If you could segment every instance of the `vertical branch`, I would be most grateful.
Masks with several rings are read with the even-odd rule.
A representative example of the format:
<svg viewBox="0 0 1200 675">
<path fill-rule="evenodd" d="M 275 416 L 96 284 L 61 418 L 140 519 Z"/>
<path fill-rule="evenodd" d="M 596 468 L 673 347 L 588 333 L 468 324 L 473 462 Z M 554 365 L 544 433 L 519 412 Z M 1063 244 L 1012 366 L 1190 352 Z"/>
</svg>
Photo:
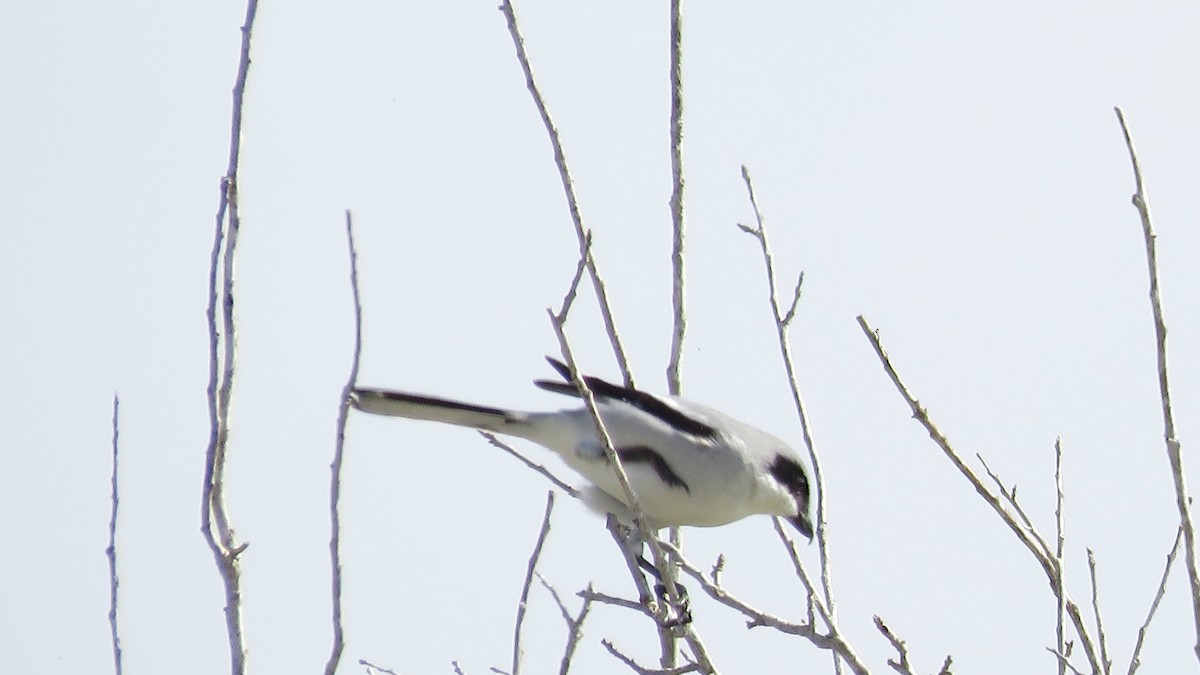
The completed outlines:
<svg viewBox="0 0 1200 675">
<path fill-rule="evenodd" d="M 499 8 L 505 16 L 518 59 L 526 80 L 526 84 L 548 134 L 578 241 L 580 254 L 584 258 L 597 298 L 603 321 L 626 385 L 633 386 L 633 378 L 625 351 L 620 339 L 608 299 L 605 283 L 599 273 L 590 245 L 590 230 L 584 225 L 573 182 L 559 136 L 534 77 L 511 0 L 503 0 Z"/>
<path fill-rule="evenodd" d="M 1064 499 L 1062 472 L 1062 457 L 1061 438 L 1056 438 L 1055 445 L 1056 523 L 1056 544 L 1055 555 L 1057 562 L 1057 584 L 1060 589 L 1064 589 L 1065 563 L 1064 552 L 1065 542 L 1063 505 Z M 1056 610 L 1056 645 L 1059 653 L 1065 654 L 1065 627 L 1064 616 L 1066 611 L 1065 594 L 1060 592 L 1057 596 Z M 1059 675 L 1066 675 L 1067 661 L 1059 659 Z"/>
<path fill-rule="evenodd" d="M 1196 640 L 1194 651 L 1200 660 L 1200 574 L 1196 553 L 1196 537 L 1191 511 L 1191 504 L 1181 454 L 1181 444 L 1177 437 L 1173 417 L 1169 385 L 1166 341 L 1167 331 L 1161 301 L 1155 237 L 1140 166 L 1126 121 L 1120 108 L 1114 108 L 1120 124 L 1133 169 L 1136 189 L 1131 201 L 1139 213 L 1144 235 L 1150 288 L 1149 292 L 1156 337 L 1157 368 L 1163 417 L 1165 443 L 1175 486 L 1176 500 L 1184 533 L 1185 561 L 1191 593 Z"/>
<path fill-rule="evenodd" d="M 1104 675 L 1108 675 L 1111 671 L 1111 661 L 1108 654 L 1107 639 L 1102 620 L 1098 595 L 1098 584 L 1096 574 L 1096 566 L 1094 552 L 1089 548 L 1087 552 L 1087 558 L 1091 587 L 1091 597 L 1097 629 L 1097 638 L 1100 645 L 1102 666 Z"/>
<path fill-rule="evenodd" d="M 509 674 L 514 675 L 519 675 L 523 651 L 521 644 L 522 630 L 527 607 L 528 597 L 536 571 L 543 546 L 550 529 L 550 522 L 554 504 L 554 491 L 548 490 L 545 511 L 541 526 L 532 552 L 529 561 L 518 604 L 514 628 L 512 662 Z"/>
<path fill-rule="evenodd" d="M 672 223 L 672 295 L 673 327 L 667 375 L 668 392 L 674 396 L 682 393 L 681 370 L 686 329 L 685 280 L 685 254 L 684 184 L 682 150 L 683 126 L 682 39 L 681 0 L 670 0 L 670 80 L 671 100 L 670 123 L 670 150 L 672 174 L 672 192 L 670 200 Z M 676 662 L 676 643 L 665 631 L 661 634 L 662 658 L 659 664 L 664 668 L 674 667 Z M 677 547 L 682 547 L 681 528 L 671 527 L 669 533 L 670 542 Z M 673 580 L 676 573 L 674 565 L 665 571 Z"/>
<path fill-rule="evenodd" d="M 684 185 L 682 151 L 683 121 L 682 48 L 681 8 L 682 0 L 670 0 L 670 76 L 671 98 L 670 127 L 670 147 L 672 174 L 672 192 L 670 200 L 673 238 L 672 245 L 672 291 L 673 329 L 667 376 L 669 393 L 678 396 L 681 392 L 681 365 L 686 327 L 684 271 Z"/>
<path fill-rule="evenodd" d="M 221 180 L 214 242 L 210 259 L 209 286 L 209 302 L 206 314 L 208 327 L 210 367 L 207 391 L 211 433 L 205 455 L 204 483 L 202 487 L 201 524 L 202 534 L 213 555 L 224 586 L 226 627 L 230 648 L 231 672 L 237 675 L 244 673 L 246 653 L 242 629 L 239 556 L 246 546 L 235 542 L 223 495 L 226 448 L 229 431 L 229 410 L 232 391 L 236 338 L 234 329 L 233 274 L 237 237 L 240 225 L 237 208 L 237 176 L 240 147 L 244 92 L 250 64 L 250 47 L 253 24 L 257 9 L 257 0 L 249 0 L 243 26 L 237 74 L 233 91 L 229 161 L 226 173 Z M 220 330 L 217 317 L 218 304 L 221 309 Z"/>
<path fill-rule="evenodd" d="M 362 314 L 357 275 L 357 254 L 353 233 L 351 211 L 345 210 L 345 222 L 350 268 L 350 285 L 354 314 L 354 345 L 350 373 L 343 391 L 336 424 L 336 436 L 334 454 L 331 464 L 330 491 L 330 540 L 329 544 L 331 567 L 331 617 L 333 636 L 332 649 L 325 668 L 325 675 L 333 675 L 337 669 L 344 646 L 344 631 L 342 621 L 342 570 L 340 562 L 340 482 L 344 455 L 345 433 L 351 394 L 356 384 L 360 360 L 362 340 Z"/>
<path fill-rule="evenodd" d="M 802 435 L 812 467 L 815 486 L 815 534 L 818 545 L 821 584 L 824 602 L 832 619 L 836 621 L 836 605 L 833 593 L 826 524 L 826 491 L 821 461 L 815 445 L 805 403 L 799 387 L 789 339 L 789 331 L 801 294 L 803 274 L 799 275 L 787 310 L 782 312 L 779 300 L 773 257 L 765 229 L 763 217 L 758 205 L 748 169 L 742 165 L 742 174 L 756 220 L 755 227 L 739 224 L 740 229 L 756 238 L 760 245 L 766 270 L 770 305 L 777 332 L 777 338 L 795 408 L 800 422 Z M 835 656 L 835 671 L 841 672 L 840 662 Z"/>
<path fill-rule="evenodd" d="M 123 669 L 122 653 L 119 636 L 117 611 L 118 605 L 118 590 L 119 582 L 116 566 L 116 529 L 119 498 L 118 483 L 119 397 L 114 393 L 112 408 L 112 443 L 111 508 L 109 527 L 109 543 L 105 553 L 108 559 L 110 590 L 110 609 L 108 614 L 114 663 L 114 671 L 116 675 L 122 675 Z"/>
</svg>

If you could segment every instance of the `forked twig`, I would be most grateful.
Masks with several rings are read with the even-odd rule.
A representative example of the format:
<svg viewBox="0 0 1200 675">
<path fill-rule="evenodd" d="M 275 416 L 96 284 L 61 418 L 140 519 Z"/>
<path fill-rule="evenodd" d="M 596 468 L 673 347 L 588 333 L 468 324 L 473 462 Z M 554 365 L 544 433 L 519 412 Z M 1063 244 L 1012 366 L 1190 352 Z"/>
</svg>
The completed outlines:
<svg viewBox="0 0 1200 675">
<path fill-rule="evenodd" d="M 802 436 L 812 466 L 815 498 L 815 516 L 814 531 L 817 542 L 820 567 L 821 590 L 824 604 L 828 611 L 831 621 L 836 621 L 836 604 L 834 594 L 826 525 L 827 509 L 826 490 L 821 460 L 814 440 L 806 405 L 800 390 L 788 334 L 801 294 L 803 274 L 799 275 L 787 311 L 781 311 L 773 256 L 765 228 L 763 216 L 758 204 L 748 169 L 743 165 L 741 169 L 748 196 L 754 213 L 756 224 L 752 227 L 738 223 L 739 228 L 756 239 L 760 245 L 767 277 L 768 295 L 772 316 L 794 406 L 800 422 Z M 835 671 L 841 673 L 840 663 L 835 659 Z"/>
<path fill-rule="evenodd" d="M 243 100 L 250 63 L 250 48 L 252 29 L 257 9 L 257 0 L 249 0 L 243 25 L 237 72 L 233 89 L 229 159 L 226 173 L 221 180 L 215 232 L 209 271 L 209 301 L 206 313 L 209 341 L 209 380 L 207 391 L 210 425 L 210 435 L 206 451 L 201 503 L 201 531 L 216 563 L 224 588 L 226 630 L 230 648 L 231 674 L 244 674 L 246 653 L 241 616 L 240 564 L 238 558 L 247 545 L 235 541 L 224 498 L 224 476 L 236 345 L 233 305 L 233 268 L 240 221 L 238 213 L 237 191 L 243 104 Z M 218 329 L 218 305 L 220 305 L 221 321 Z"/>
<path fill-rule="evenodd" d="M 522 630 L 527 607 L 529 593 L 543 546 L 550 529 L 550 523 L 554 505 L 554 491 L 547 491 L 546 506 L 540 529 L 532 552 L 529 559 L 518 604 L 514 629 L 511 675 L 519 675 L 523 651 L 521 646 Z"/>
<path fill-rule="evenodd" d="M 861 314 L 856 318 L 862 330 L 874 349 L 885 371 L 899 393 L 909 406 L 915 419 L 924 427 L 931 438 L 989 506 L 993 509 L 1019 540 L 1030 552 L 1042 568 L 1054 593 L 1062 594 L 1067 614 L 1071 619 L 1085 654 L 1093 671 L 1102 672 L 1101 660 L 1078 605 L 1071 599 L 1065 588 L 1060 586 L 1057 561 L 1047 553 L 1043 538 L 1021 522 L 1006 508 L 1000 497 L 993 492 L 966 463 L 931 419 L 927 411 L 911 393 L 901 379 L 887 355 L 877 331 L 872 328 Z"/>
</svg>

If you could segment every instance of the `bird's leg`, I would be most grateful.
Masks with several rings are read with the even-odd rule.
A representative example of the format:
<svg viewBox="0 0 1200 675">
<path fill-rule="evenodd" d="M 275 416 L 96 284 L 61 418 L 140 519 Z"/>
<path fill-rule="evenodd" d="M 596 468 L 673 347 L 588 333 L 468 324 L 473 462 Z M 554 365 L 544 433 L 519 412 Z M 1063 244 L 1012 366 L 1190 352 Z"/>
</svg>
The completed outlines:
<svg viewBox="0 0 1200 675">
<path fill-rule="evenodd" d="M 692 620 L 690 609 L 690 598 L 686 587 L 676 579 L 674 584 L 679 598 L 678 602 L 672 602 L 660 571 L 645 556 L 645 546 L 639 536 L 636 543 L 638 547 L 636 560 L 639 566 L 655 579 L 654 590 L 660 601 L 675 610 L 676 617 L 668 620 L 663 624 L 669 627 L 689 624 Z"/>
</svg>

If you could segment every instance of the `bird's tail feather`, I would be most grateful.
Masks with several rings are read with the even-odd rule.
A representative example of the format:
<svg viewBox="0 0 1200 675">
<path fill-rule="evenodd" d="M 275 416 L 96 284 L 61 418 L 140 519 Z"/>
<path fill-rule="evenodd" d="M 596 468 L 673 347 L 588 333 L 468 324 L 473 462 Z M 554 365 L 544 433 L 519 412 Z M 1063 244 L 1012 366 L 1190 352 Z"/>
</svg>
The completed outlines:
<svg viewBox="0 0 1200 675">
<path fill-rule="evenodd" d="M 351 403 L 363 412 L 439 422 L 461 426 L 494 431 L 512 433 L 511 425 L 524 421 L 525 415 L 517 412 L 435 397 L 388 390 L 359 388 L 354 390 Z"/>
</svg>

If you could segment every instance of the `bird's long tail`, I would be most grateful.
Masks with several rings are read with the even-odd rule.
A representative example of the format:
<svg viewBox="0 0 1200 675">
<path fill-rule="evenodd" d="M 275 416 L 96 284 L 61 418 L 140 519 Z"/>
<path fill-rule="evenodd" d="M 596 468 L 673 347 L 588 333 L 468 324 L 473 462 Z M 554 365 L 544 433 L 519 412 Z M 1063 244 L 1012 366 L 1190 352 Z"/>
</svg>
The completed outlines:
<svg viewBox="0 0 1200 675">
<path fill-rule="evenodd" d="M 354 390 L 351 403 L 359 409 L 369 413 L 440 422 L 455 425 L 512 434 L 514 427 L 525 421 L 526 415 L 523 413 L 435 397 L 388 390 L 359 388 Z"/>
</svg>

